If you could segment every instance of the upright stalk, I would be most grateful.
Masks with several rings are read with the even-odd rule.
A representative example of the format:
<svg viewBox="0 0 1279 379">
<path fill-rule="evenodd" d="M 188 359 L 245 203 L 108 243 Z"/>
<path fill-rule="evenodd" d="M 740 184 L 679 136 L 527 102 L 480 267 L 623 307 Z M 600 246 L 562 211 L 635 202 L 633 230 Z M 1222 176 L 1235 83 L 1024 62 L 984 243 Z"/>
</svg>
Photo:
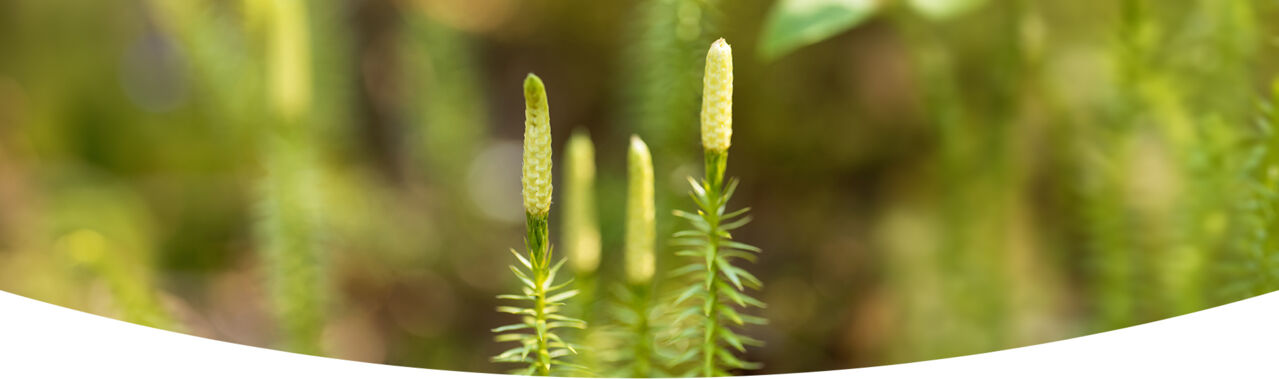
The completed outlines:
<svg viewBox="0 0 1279 379">
<path fill-rule="evenodd" d="M 585 328 L 585 321 L 555 314 L 564 305 L 563 301 L 578 294 L 577 290 L 557 292 L 569 283 L 554 284 L 556 274 L 566 260 L 551 265 L 552 251 L 549 242 L 548 218 L 552 192 L 551 176 L 552 160 L 551 138 L 547 97 L 543 83 L 537 76 L 530 74 L 524 82 L 524 94 L 526 100 L 524 146 L 521 181 L 526 220 L 526 257 L 512 250 L 512 253 L 523 267 L 510 266 L 511 270 L 524 286 L 520 294 L 498 295 L 499 299 L 518 300 L 532 302 L 531 308 L 504 306 L 496 308 L 499 312 L 519 315 L 522 322 L 503 326 L 493 329 L 499 342 L 519 342 L 521 346 L 506 351 L 492 358 L 497 362 L 527 363 L 527 368 L 518 372 L 527 375 L 550 376 L 556 366 L 584 369 L 556 358 L 577 353 L 575 348 L 553 331 L 558 328 Z M 504 333 L 505 331 L 533 330 L 532 335 L 526 332 Z"/>
<path fill-rule="evenodd" d="M 732 240 L 731 231 L 750 222 L 750 217 L 742 217 L 749 209 L 726 212 L 726 206 L 735 188 L 736 180 L 725 184 L 724 175 L 732 132 L 732 60 L 730 46 L 721 39 L 713 43 L 707 54 L 701 120 L 702 141 L 705 160 L 705 176 L 700 182 L 690 178 L 691 196 L 699 207 L 697 214 L 676 211 L 675 215 L 689 221 L 694 228 L 675 233 L 672 245 L 685 247 L 675 255 L 697 258 L 696 262 L 675 270 L 672 275 L 686 275 L 694 279 L 674 301 L 676 305 L 693 298 L 700 298 L 700 303 L 683 310 L 672 323 L 677 325 L 686 318 L 699 313 L 702 317 L 698 326 L 689 325 L 678 337 L 685 338 L 701 337 L 701 346 L 690 350 L 690 354 L 674 359 L 671 364 L 675 366 L 695 359 L 694 354 L 701 356 L 693 374 L 704 376 L 723 376 L 733 369 L 759 369 L 760 364 L 739 360 L 728 347 L 744 353 L 746 345 L 760 346 L 763 342 L 736 333 L 730 327 L 765 323 L 765 319 L 738 313 L 737 307 L 763 307 L 764 303 L 741 292 L 747 287 L 757 290 L 762 284 L 757 277 L 731 263 L 732 259 L 754 261 L 758 248 Z"/>
<path fill-rule="evenodd" d="M 703 307 L 706 317 L 704 321 L 704 334 L 702 353 L 702 375 L 707 377 L 716 376 L 715 355 L 717 345 L 716 332 L 719 327 L 719 322 L 718 306 L 719 302 L 718 291 L 714 290 L 720 286 L 719 268 L 716 263 L 719 259 L 720 239 L 720 222 L 717 213 L 707 213 L 705 218 L 709 227 L 706 254 L 706 264 L 707 278 L 706 287 L 708 292 L 705 298 Z M 707 150 L 705 154 L 707 197 L 710 208 L 717 209 L 722 205 L 720 196 L 727 153 Z"/>
<path fill-rule="evenodd" d="M 595 156 L 593 143 L 585 129 L 574 132 L 565 145 L 564 189 L 560 208 L 564 212 L 561 224 L 561 241 L 574 274 L 580 294 L 571 312 L 592 323 L 597 321 L 599 307 L 599 278 L 596 274 L 600 259 L 601 243 L 595 192 Z M 587 347 L 578 358 L 579 362 L 588 367 L 599 366 L 600 352 L 604 350 L 605 336 L 595 329 L 580 332 L 575 335 Z"/>
<path fill-rule="evenodd" d="M 316 185 L 320 174 L 315 137 L 309 129 L 312 99 L 311 54 L 306 3 L 286 0 L 267 1 L 268 28 L 265 37 L 265 64 L 269 105 L 277 125 L 262 134 L 265 175 L 260 184 L 258 243 L 266 258 L 276 318 L 281 325 L 284 348 L 294 352 L 320 355 L 323 351 L 321 341 L 327 307 L 325 269 L 325 251 L 322 242 L 322 186 Z"/>
<path fill-rule="evenodd" d="M 653 349 L 651 328 L 649 295 L 655 270 L 655 244 L 656 236 L 654 190 L 654 179 L 652 159 L 648 146 L 637 136 L 632 136 L 628 157 L 628 185 L 625 244 L 626 276 L 632 295 L 630 299 L 632 315 L 632 360 L 630 373 L 631 377 L 651 377 L 654 371 L 652 363 Z"/>
<path fill-rule="evenodd" d="M 526 213 L 526 226 L 529 235 L 526 239 L 526 247 L 531 256 L 534 270 L 534 294 L 536 298 L 534 307 L 536 332 L 537 374 L 541 376 L 550 376 L 550 357 L 547 334 L 547 311 L 546 282 L 549 267 L 546 263 L 549 256 L 549 251 L 547 241 L 548 231 L 546 214 Z"/>
</svg>

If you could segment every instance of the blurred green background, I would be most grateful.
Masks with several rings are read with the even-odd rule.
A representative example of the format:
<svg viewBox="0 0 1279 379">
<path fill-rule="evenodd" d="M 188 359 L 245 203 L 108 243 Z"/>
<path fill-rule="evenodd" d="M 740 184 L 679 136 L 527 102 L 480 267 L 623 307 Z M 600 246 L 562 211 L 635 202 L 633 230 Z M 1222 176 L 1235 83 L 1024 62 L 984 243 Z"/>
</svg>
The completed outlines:
<svg viewBox="0 0 1279 379">
<path fill-rule="evenodd" d="M 1279 289 L 1279 117 L 1273 107 L 1279 98 L 1279 23 L 1279 3 L 1259 0 L 1016 0 L 748 1 L 670 0 L 608 1 L 431 0 L 55 1 L 0 1 L 0 290 L 106 316 L 225 341 L 395 365 L 486 372 L 503 371 L 487 358 L 503 349 L 488 330 L 506 323 L 494 295 L 516 288 L 507 248 L 522 246 L 519 170 L 523 115 L 521 78 L 534 71 L 547 82 L 557 154 L 573 129 L 587 130 L 596 144 L 603 257 L 600 280 L 620 278 L 626 140 L 637 133 L 652 146 L 657 175 L 659 235 L 676 230 L 672 209 L 690 209 L 685 177 L 701 173 L 697 117 L 705 48 L 725 36 L 735 52 L 735 132 L 728 174 L 743 179 L 734 206 L 751 206 L 756 219 L 735 237 L 765 250 L 751 270 L 767 284 L 759 294 L 771 324 L 744 331 L 768 343 L 749 355 L 770 373 L 850 368 L 962 355 L 1057 340 L 1170 317 Z M 660 267 L 678 263 L 663 247 Z"/>
</svg>

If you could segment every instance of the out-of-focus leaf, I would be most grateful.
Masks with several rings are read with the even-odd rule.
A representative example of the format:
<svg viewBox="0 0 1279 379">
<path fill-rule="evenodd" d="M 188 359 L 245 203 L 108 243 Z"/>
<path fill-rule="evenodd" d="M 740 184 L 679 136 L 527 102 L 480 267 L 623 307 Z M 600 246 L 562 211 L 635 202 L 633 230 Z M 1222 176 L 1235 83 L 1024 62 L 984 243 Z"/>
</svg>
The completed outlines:
<svg viewBox="0 0 1279 379">
<path fill-rule="evenodd" d="M 946 19 L 964 14 L 979 7 L 987 1 L 985 0 L 910 0 L 909 2 L 912 8 L 917 12 L 931 19 L 938 20 Z"/>
<path fill-rule="evenodd" d="M 778 0 L 770 11 L 759 44 L 761 57 L 766 60 L 773 60 L 789 53 L 801 47 L 815 43 L 845 31 L 868 19 L 878 8 L 879 1 L 873 0 Z"/>
</svg>

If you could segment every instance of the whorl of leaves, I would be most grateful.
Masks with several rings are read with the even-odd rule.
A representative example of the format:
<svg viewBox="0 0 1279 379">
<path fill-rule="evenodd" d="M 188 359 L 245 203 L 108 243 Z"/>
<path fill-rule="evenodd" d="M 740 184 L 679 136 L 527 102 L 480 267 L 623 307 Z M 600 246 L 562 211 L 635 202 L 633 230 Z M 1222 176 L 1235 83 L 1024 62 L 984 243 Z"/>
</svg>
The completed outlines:
<svg viewBox="0 0 1279 379">
<path fill-rule="evenodd" d="M 666 363 L 680 355 L 667 344 L 660 343 L 663 336 L 670 334 L 669 321 L 670 308 L 666 302 L 654 302 L 649 295 L 652 287 L 644 286 L 627 286 L 619 284 L 612 288 L 612 301 L 607 309 L 612 322 L 603 332 L 609 344 L 600 351 L 600 357 L 605 362 L 608 371 L 601 373 L 608 377 L 658 378 L 674 376 L 667 370 Z"/>
<path fill-rule="evenodd" d="M 1256 132 L 1244 158 L 1243 169 L 1245 185 L 1238 211 L 1241 216 L 1242 231 L 1238 249 L 1243 255 L 1222 266 L 1227 273 L 1226 277 L 1244 279 L 1236 280 L 1225 288 L 1228 298 L 1238 298 L 1263 294 L 1279 288 L 1279 243 L 1279 234 L 1273 231 L 1279 222 L 1279 176 L 1279 131 L 1274 130 L 1279 122 L 1279 112 L 1275 108 L 1275 101 L 1263 101 L 1259 104 L 1260 115 L 1256 120 Z M 1279 101 L 1279 85 L 1273 97 Z"/>
<path fill-rule="evenodd" d="M 521 322 L 492 329 L 498 342 L 517 342 L 520 346 L 504 351 L 491 359 L 495 362 L 522 363 L 528 364 L 528 368 L 512 371 L 517 374 L 547 376 L 560 369 L 588 372 L 585 367 L 564 361 L 566 357 L 577 353 L 577 346 L 566 342 L 555 330 L 565 328 L 585 329 L 587 322 L 559 314 L 564 305 L 564 301 L 578 294 L 578 289 L 568 289 L 571 279 L 555 285 L 557 274 L 566 261 L 562 259 L 554 265 L 550 266 L 551 250 L 544 238 L 530 238 L 530 252 L 545 251 L 545 254 L 530 254 L 526 257 L 511 249 L 512 253 L 521 264 L 508 266 L 522 284 L 521 294 L 499 294 L 498 299 L 521 301 L 529 306 L 499 306 L 496 311 L 520 316 Z M 545 217 L 533 221 L 530 215 L 530 235 L 545 235 Z"/>
<path fill-rule="evenodd" d="M 747 346 L 762 346 L 762 341 L 739 334 L 733 328 L 767 323 L 764 318 L 744 314 L 738 310 L 752 307 L 765 308 L 764 302 L 743 293 L 746 289 L 759 289 L 763 284 L 758 278 L 733 264 L 742 260 L 754 262 L 761 249 L 732 240 L 732 231 L 748 223 L 752 219 L 745 215 L 749 207 L 726 213 L 726 206 L 738 184 L 737 180 L 730 180 L 722 194 L 715 185 L 705 182 L 699 183 L 690 178 L 691 196 L 700 208 L 696 214 L 675 210 L 675 215 L 688 221 L 692 228 L 675 233 L 672 244 L 680 249 L 675 255 L 692 258 L 694 262 L 676 269 L 671 276 L 688 278 L 690 282 L 672 303 L 680 309 L 671 323 L 681 328 L 671 336 L 671 340 L 699 339 L 701 346 L 692 346 L 670 361 L 673 366 L 695 361 L 700 356 L 701 365 L 692 371 L 701 376 L 729 376 L 728 370 L 739 369 L 751 370 L 760 368 L 761 364 L 740 359 L 734 354 L 745 352 Z M 685 322 L 691 318 L 701 318 L 701 322 Z"/>
</svg>

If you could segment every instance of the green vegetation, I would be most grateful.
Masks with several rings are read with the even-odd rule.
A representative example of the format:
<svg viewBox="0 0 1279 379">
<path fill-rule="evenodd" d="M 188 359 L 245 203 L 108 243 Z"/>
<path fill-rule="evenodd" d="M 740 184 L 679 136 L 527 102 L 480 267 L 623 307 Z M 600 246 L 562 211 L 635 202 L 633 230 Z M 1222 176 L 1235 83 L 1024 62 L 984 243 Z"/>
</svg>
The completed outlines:
<svg viewBox="0 0 1279 379">
<path fill-rule="evenodd" d="M 894 0 L 643 0 L 608 2 L 268 0 L 264 1 L 146 0 L 135 3 L 0 2 L 0 259 L 0 290 L 123 320 L 237 343 L 364 361 L 440 369 L 556 375 L 647 377 L 762 374 L 862 367 L 978 353 L 1068 338 L 1173 317 L 1279 289 L 1279 49 L 1279 3 L 1241 0 Z M 548 90 L 556 99 L 556 121 L 550 124 Z"/>
<path fill-rule="evenodd" d="M 563 339 L 555 330 L 563 328 L 585 329 L 587 322 L 557 314 L 566 300 L 578 294 L 578 289 L 565 289 L 571 282 L 567 281 L 556 284 L 556 276 L 567 259 L 562 259 L 552 266 L 552 250 L 549 238 L 548 218 L 552 194 L 551 174 L 552 154 L 548 99 L 544 85 L 538 76 L 530 74 L 524 82 L 524 93 L 526 101 L 526 113 L 522 180 L 527 233 L 526 240 L 527 257 L 511 250 L 522 267 L 510 266 L 511 270 L 524 286 L 520 295 L 499 295 L 500 299 L 525 301 L 533 304 L 527 308 L 502 306 L 497 311 L 521 316 L 522 322 L 494 328 L 498 342 L 517 341 L 521 346 L 506 351 L 494 357 L 494 361 L 528 363 L 528 368 L 519 372 L 527 375 L 551 375 L 553 369 L 571 365 L 562 359 L 577 352 L 574 346 Z"/>
</svg>

